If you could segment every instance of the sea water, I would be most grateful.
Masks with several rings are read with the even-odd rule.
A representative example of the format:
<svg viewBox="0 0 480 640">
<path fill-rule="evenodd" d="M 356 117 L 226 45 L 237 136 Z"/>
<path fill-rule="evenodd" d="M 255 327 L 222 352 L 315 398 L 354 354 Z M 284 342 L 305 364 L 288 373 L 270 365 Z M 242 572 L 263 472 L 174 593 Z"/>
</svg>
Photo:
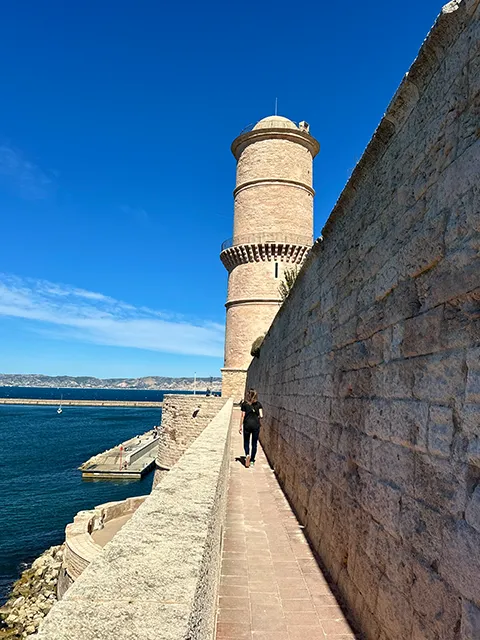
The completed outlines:
<svg viewBox="0 0 480 640">
<path fill-rule="evenodd" d="M 119 407 L 78 407 L 64 406 L 63 413 L 59 415 L 54 406 L 0 405 L 0 604 L 4 601 L 12 584 L 19 576 L 22 570 L 47 548 L 63 542 L 65 528 L 79 510 L 88 509 L 103 503 L 150 493 L 153 477 L 152 473 L 141 480 L 83 480 L 78 467 L 89 458 L 135 435 L 143 433 L 160 422 L 160 409 Z M 99 399 L 135 400 L 146 392 L 119 392 L 115 390 L 115 397 L 110 394 L 95 395 Z M 156 397 L 147 399 L 162 400 L 163 392 L 156 392 Z M 83 390 L 67 390 L 78 392 L 68 397 L 78 397 Z M 4 389 L 0 389 L 0 397 L 8 396 Z M 42 394 L 32 397 L 48 397 L 45 389 Z"/>
</svg>

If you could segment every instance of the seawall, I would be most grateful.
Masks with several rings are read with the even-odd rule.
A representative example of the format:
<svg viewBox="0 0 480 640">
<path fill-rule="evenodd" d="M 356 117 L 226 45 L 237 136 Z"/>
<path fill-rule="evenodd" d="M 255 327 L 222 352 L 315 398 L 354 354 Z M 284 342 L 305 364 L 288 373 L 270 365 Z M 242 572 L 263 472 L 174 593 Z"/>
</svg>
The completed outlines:
<svg viewBox="0 0 480 640">
<path fill-rule="evenodd" d="M 93 456 L 79 467 L 84 478 L 140 478 L 153 468 L 158 446 L 158 439 L 152 430 L 136 436 L 108 450 Z"/>
<path fill-rule="evenodd" d="M 480 637 L 480 119 L 480 10 L 478 0 L 464 0 L 447 4 L 394 98 L 323 230 L 323 241 L 317 241 L 250 368 L 247 383 L 257 388 L 265 410 L 262 444 L 324 567 L 344 598 L 358 626 L 368 640 L 472 640 Z"/>
<path fill-rule="evenodd" d="M 62 406 L 84 406 L 119 407 L 155 408 L 160 408 L 163 406 L 163 402 L 138 401 L 129 401 L 87 400 L 62 400 L 61 402 Z M 8 398 L 0 398 L 0 404 L 9 405 L 42 405 L 59 406 L 60 402 L 59 400 L 44 399 L 30 399 Z"/>
</svg>

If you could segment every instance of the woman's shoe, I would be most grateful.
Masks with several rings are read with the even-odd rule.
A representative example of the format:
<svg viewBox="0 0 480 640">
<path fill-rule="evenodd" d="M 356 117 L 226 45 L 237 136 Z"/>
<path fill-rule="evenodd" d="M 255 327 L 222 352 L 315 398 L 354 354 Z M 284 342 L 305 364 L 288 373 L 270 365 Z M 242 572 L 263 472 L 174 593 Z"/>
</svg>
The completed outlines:
<svg viewBox="0 0 480 640">
<path fill-rule="evenodd" d="M 248 468 L 250 467 L 250 464 L 251 460 L 250 455 L 247 455 L 245 461 L 245 467 Z"/>
</svg>

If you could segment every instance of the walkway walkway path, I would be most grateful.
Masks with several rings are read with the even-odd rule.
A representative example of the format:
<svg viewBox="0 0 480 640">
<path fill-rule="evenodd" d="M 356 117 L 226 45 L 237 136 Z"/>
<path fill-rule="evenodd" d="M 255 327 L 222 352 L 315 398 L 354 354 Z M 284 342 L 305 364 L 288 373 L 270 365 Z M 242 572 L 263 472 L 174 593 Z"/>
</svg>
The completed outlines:
<svg viewBox="0 0 480 640">
<path fill-rule="evenodd" d="M 227 512 L 224 539 L 216 640 L 346 640 L 355 638 L 325 580 L 306 541 L 303 532 L 260 448 L 255 468 L 246 469 L 235 457 L 241 454 L 241 440 L 235 429 L 236 420 L 234 426 Z"/>
</svg>

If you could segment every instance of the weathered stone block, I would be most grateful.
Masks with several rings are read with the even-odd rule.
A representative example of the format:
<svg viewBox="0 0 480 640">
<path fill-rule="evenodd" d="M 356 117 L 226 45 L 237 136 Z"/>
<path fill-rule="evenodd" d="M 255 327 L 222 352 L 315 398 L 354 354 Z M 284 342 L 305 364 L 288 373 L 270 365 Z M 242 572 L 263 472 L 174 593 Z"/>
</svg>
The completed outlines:
<svg viewBox="0 0 480 640">
<path fill-rule="evenodd" d="M 398 637 L 399 632 L 403 633 L 405 638 L 409 638 L 411 633 L 413 614 L 413 608 L 410 600 L 403 595 L 399 590 L 394 587 L 385 575 L 380 579 L 376 611 L 377 618 L 382 621 L 382 626 L 388 633 L 392 634 L 392 638 Z"/>
<path fill-rule="evenodd" d="M 467 243 L 478 241 L 478 237 L 480 233 L 480 222 L 477 213 L 474 200 L 475 196 L 475 186 L 460 197 L 453 207 L 449 211 L 449 217 L 445 234 L 445 241 L 447 246 L 450 251 L 463 247 Z"/>
<path fill-rule="evenodd" d="M 400 272 L 403 277 L 410 277 L 414 278 L 423 273 L 431 269 L 440 262 L 444 254 L 444 247 L 443 236 L 445 225 L 445 215 L 437 215 L 434 217 L 426 217 L 425 222 L 417 231 L 406 245 L 402 247 L 398 260 Z"/>
<path fill-rule="evenodd" d="M 409 278 L 399 282 L 395 289 L 384 299 L 384 317 L 386 326 L 398 323 L 406 318 L 416 315 L 420 309 L 420 303 L 415 281 Z"/>
<path fill-rule="evenodd" d="M 471 602 L 467 601 L 463 601 L 463 609 L 461 627 L 461 640 L 473 640 L 480 637 L 480 608 Z"/>
<path fill-rule="evenodd" d="M 380 569 L 375 564 L 371 562 L 370 558 L 361 549 L 356 553 L 352 579 L 359 592 L 363 595 L 364 599 L 370 603 L 375 609 L 377 601 L 379 584 L 382 573 Z"/>
<path fill-rule="evenodd" d="M 439 351 L 442 347 L 441 332 L 443 317 L 443 307 L 439 307 L 428 312 L 406 320 L 404 328 L 404 335 L 402 345 L 402 355 L 406 357 L 422 355 Z"/>
<path fill-rule="evenodd" d="M 403 341 L 404 331 L 404 323 L 398 323 L 388 328 L 387 331 L 384 342 L 384 361 L 387 362 L 401 358 L 401 345 Z"/>
<path fill-rule="evenodd" d="M 480 288 L 445 304 L 444 315 L 444 320 L 442 328 L 442 338 L 444 346 L 449 349 L 467 347 L 480 342 Z"/>
<path fill-rule="evenodd" d="M 465 514 L 465 520 L 474 528 L 480 533 L 480 485 L 477 485 L 474 490 L 468 501 L 468 502 Z"/>
<path fill-rule="evenodd" d="M 385 573 L 392 584 L 402 593 L 408 597 L 410 594 L 414 580 L 412 566 L 411 549 L 408 543 L 395 539 L 390 536 L 386 539 L 388 546 L 387 560 L 385 564 Z"/>
<path fill-rule="evenodd" d="M 469 249 L 463 249 L 449 255 L 434 269 L 419 276 L 416 280 L 418 295 L 423 309 L 430 309 L 475 289 L 480 286 L 480 258 L 477 258 L 475 252 Z"/>
<path fill-rule="evenodd" d="M 413 401 L 391 401 L 389 414 L 391 425 L 391 435 L 390 439 L 394 442 L 401 445 L 414 448 L 421 451 L 426 450 L 427 440 L 428 405 L 425 403 Z"/>
<path fill-rule="evenodd" d="M 480 348 L 468 349 L 466 361 L 467 365 L 466 401 L 480 403 Z"/>
<path fill-rule="evenodd" d="M 448 405 L 461 395 L 465 387 L 465 363 L 463 350 L 442 355 L 418 358 L 415 364 L 413 393 L 418 399 L 440 404 Z"/>
<path fill-rule="evenodd" d="M 399 362 L 389 362 L 378 367 L 371 373 L 372 383 L 372 395 L 387 399 L 413 399 L 412 391 L 414 379 L 413 370 L 410 362 L 403 360 Z"/>
<path fill-rule="evenodd" d="M 304 464 L 308 462 L 312 462 L 315 458 L 314 441 L 307 436 L 297 431 L 295 434 L 294 448 L 295 452 L 299 459 L 299 463 Z"/>
<path fill-rule="evenodd" d="M 392 433 L 391 404 L 384 400 L 373 400 L 364 405 L 365 416 L 364 425 L 365 432 L 370 436 L 377 437 L 386 440 L 390 439 Z"/>
<path fill-rule="evenodd" d="M 454 433 L 453 416 L 452 408 L 439 406 L 431 406 L 429 410 L 428 439 L 428 450 L 432 454 L 447 458 L 450 456 Z"/>
<path fill-rule="evenodd" d="M 439 458 L 432 458 L 426 455 L 418 453 L 416 457 L 415 468 L 415 498 L 443 512 L 458 516 L 465 509 L 466 497 L 465 477 L 447 461 Z"/>
<path fill-rule="evenodd" d="M 464 597 L 480 605 L 480 533 L 464 521 L 460 520 L 456 522 L 450 522 L 444 532 L 444 546 L 443 555 L 439 567 L 439 574 Z"/>
<path fill-rule="evenodd" d="M 333 401 L 329 398 L 319 394 L 315 394 L 308 399 L 308 406 L 306 410 L 306 414 L 315 419 L 322 422 L 329 421 L 332 404 Z"/>
<path fill-rule="evenodd" d="M 369 473 L 359 468 L 359 488 L 358 490 L 359 500 L 362 505 L 375 519 L 380 524 L 390 533 L 395 536 L 399 529 L 400 516 L 401 492 L 397 488 L 379 480 Z"/>
<path fill-rule="evenodd" d="M 402 500 L 400 522 L 400 529 L 403 539 L 410 544 L 415 551 L 429 562 L 438 564 L 443 548 L 443 532 L 445 525 L 445 516 L 438 511 L 430 507 L 407 496 L 403 496 Z"/>
<path fill-rule="evenodd" d="M 367 470 L 371 470 L 372 464 L 372 439 L 357 429 L 346 426 L 342 428 L 338 444 L 338 452 L 346 458 L 354 461 L 356 465 L 360 466 Z"/>
<path fill-rule="evenodd" d="M 343 397 L 351 397 L 356 398 L 371 395 L 372 389 L 372 370 L 368 368 L 351 371 L 339 371 L 340 374 L 336 380 L 336 384 L 338 396 Z"/>
<path fill-rule="evenodd" d="M 365 412 L 366 403 L 362 399 L 347 398 L 342 399 L 333 399 L 331 406 L 331 422 L 344 426 L 350 426 L 354 428 L 362 429 L 366 419 Z"/>
<path fill-rule="evenodd" d="M 413 495 L 415 463 L 415 452 L 411 449 L 388 442 L 374 441 L 372 444 L 371 464 L 372 472 L 382 480 L 387 481 L 400 488 L 404 491 Z"/>
<path fill-rule="evenodd" d="M 445 583 L 431 566 L 415 561 L 412 567 L 413 579 L 411 590 L 412 601 L 415 611 L 421 615 L 428 624 L 433 637 L 433 631 L 441 638 L 454 638 L 460 627 L 461 613 L 461 602 L 449 585 Z"/>
</svg>

